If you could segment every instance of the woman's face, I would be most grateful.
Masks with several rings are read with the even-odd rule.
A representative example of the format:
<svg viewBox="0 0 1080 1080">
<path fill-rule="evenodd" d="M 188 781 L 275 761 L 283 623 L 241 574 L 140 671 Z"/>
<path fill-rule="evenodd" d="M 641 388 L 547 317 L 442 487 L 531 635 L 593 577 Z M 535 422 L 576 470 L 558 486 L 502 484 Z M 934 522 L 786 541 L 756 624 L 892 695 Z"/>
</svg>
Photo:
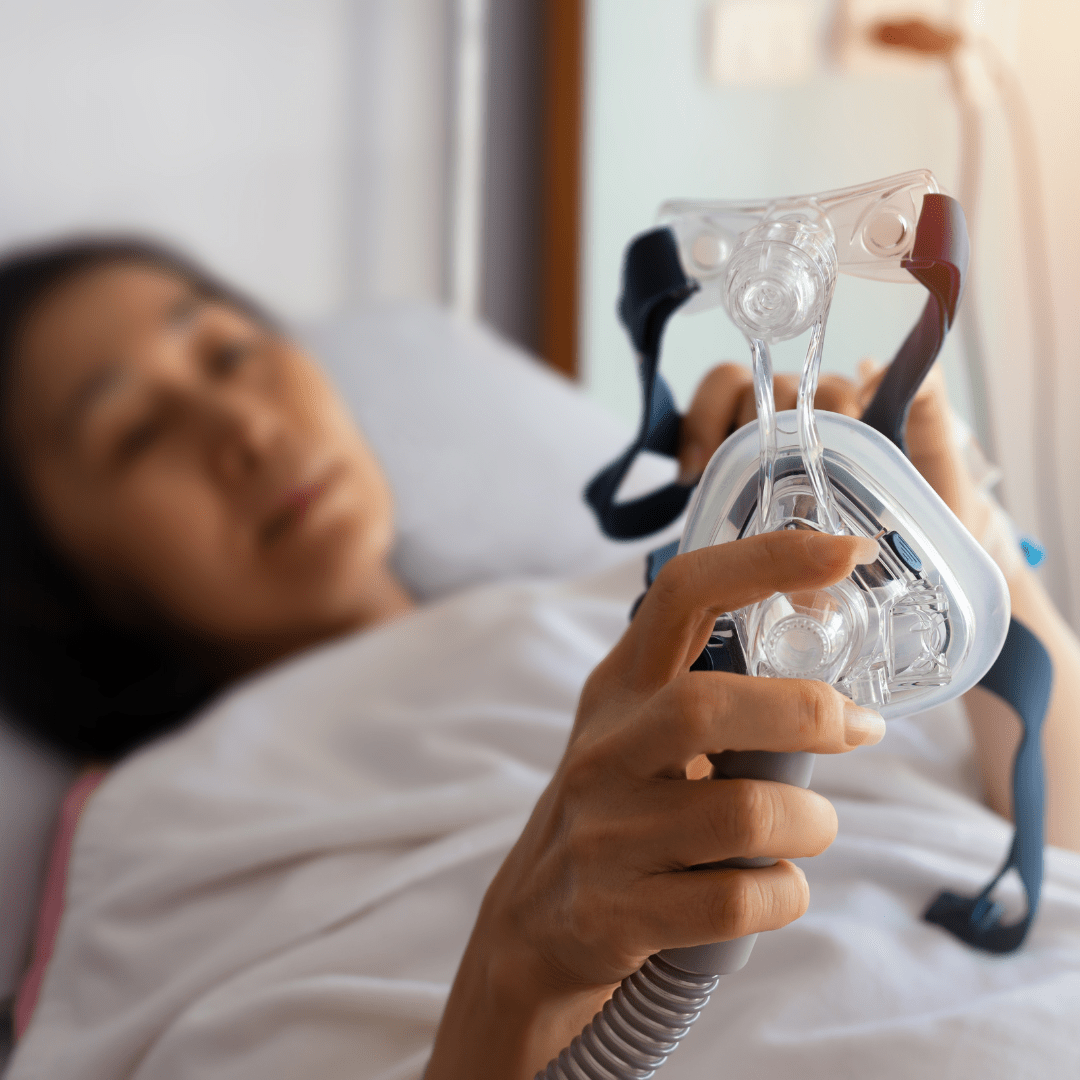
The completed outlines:
<svg viewBox="0 0 1080 1080">
<path fill-rule="evenodd" d="M 386 577 L 385 561 L 392 539 L 392 507 L 388 485 L 338 397 L 305 352 L 228 305 L 199 296 L 181 276 L 134 263 L 113 263 L 82 274 L 56 287 L 30 312 L 19 340 L 6 421 L 32 499 L 55 545 L 77 567 L 106 608 L 131 625 L 165 626 L 216 651 L 224 665 L 244 667 L 362 623 Z"/>
</svg>

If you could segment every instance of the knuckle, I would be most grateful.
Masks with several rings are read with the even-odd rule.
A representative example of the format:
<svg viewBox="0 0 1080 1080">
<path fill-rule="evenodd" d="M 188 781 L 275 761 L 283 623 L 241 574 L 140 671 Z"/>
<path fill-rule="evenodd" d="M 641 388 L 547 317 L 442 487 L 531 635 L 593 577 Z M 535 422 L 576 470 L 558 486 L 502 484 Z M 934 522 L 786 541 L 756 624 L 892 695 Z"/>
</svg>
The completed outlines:
<svg viewBox="0 0 1080 1080">
<path fill-rule="evenodd" d="M 607 837 L 605 831 L 597 821 L 586 815 L 576 815 L 574 820 L 566 826 L 565 847 L 570 857 L 571 865 L 578 867 L 591 867 L 597 858 L 602 855 L 607 846 Z"/>
<path fill-rule="evenodd" d="M 646 595 L 654 599 L 654 603 L 664 606 L 672 606 L 680 601 L 685 591 L 688 578 L 691 572 L 691 560 L 681 555 L 676 555 L 665 564 L 655 578 Z"/>
<path fill-rule="evenodd" d="M 561 766 L 561 795 L 568 806 L 578 806 L 602 789 L 605 780 L 613 770 L 613 750 L 606 739 L 578 739 Z"/>
<path fill-rule="evenodd" d="M 586 712 L 591 711 L 607 698 L 610 692 L 611 676 L 611 654 L 588 675 L 583 685 L 579 700 L 579 712 Z"/>
<path fill-rule="evenodd" d="M 608 898 L 591 887 L 576 887 L 565 908 L 565 915 L 569 936 L 576 943 L 589 949 L 594 949 L 603 944 L 610 935 L 612 913 L 609 909 Z"/>
<path fill-rule="evenodd" d="M 724 940 L 742 937 L 760 930 L 767 907 L 767 901 L 756 874 L 736 871 L 723 879 L 711 907 L 713 913 L 714 927 L 719 939 Z"/>
<path fill-rule="evenodd" d="M 574 867 L 565 887 L 563 900 L 558 906 L 558 919 L 566 940 L 571 943 L 575 954 L 583 952 L 619 965 L 625 963 L 628 957 L 641 951 L 636 946 L 643 936 L 643 913 L 632 881 L 623 879 L 615 886 L 609 878 L 595 872 L 595 865 Z M 640 965 L 640 955 L 635 963 L 630 960 L 631 966 Z"/>
<path fill-rule="evenodd" d="M 724 938 L 735 938 L 758 932 L 780 928 L 804 915 L 809 906 L 809 890 L 804 874 L 792 864 L 788 863 L 771 868 L 768 873 L 745 871 L 735 873 L 718 889 L 713 909 L 715 916 L 715 930 Z"/>
<path fill-rule="evenodd" d="M 803 680 L 799 682 L 796 698 L 796 713 L 800 735 L 807 741 L 815 745 L 832 742 L 841 735 L 842 713 L 842 699 L 836 690 L 822 682 Z"/>
<path fill-rule="evenodd" d="M 680 437 L 680 447 L 684 449 L 689 441 L 693 438 L 701 438 L 708 425 L 708 419 L 713 406 L 712 395 L 707 393 L 699 393 L 693 400 L 683 416 Z"/>
<path fill-rule="evenodd" d="M 709 384 L 720 384 L 725 386 L 752 381 L 752 377 L 745 366 L 733 361 L 724 361 L 714 366 L 705 377 L 705 381 Z"/>
<path fill-rule="evenodd" d="M 689 739 L 698 741 L 708 736 L 711 728 L 711 694 L 705 680 L 693 677 L 693 673 L 681 676 L 669 685 L 669 692 L 673 700 L 672 707 L 676 714 L 679 728 Z"/>
<path fill-rule="evenodd" d="M 843 374 L 833 372 L 820 375 L 818 393 L 831 397 L 839 397 L 855 394 L 857 387 L 852 380 Z"/>
<path fill-rule="evenodd" d="M 708 548 L 697 551 L 679 554 L 668 561 L 660 571 L 646 595 L 647 600 L 654 605 L 654 610 L 676 615 L 682 622 L 692 618 L 702 609 L 701 596 L 707 595 L 710 581 L 710 560 Z"/>
<path fill-rule="evenodd" d="M 777 809 L 769 787 L 757 781 L 745 780 L 726 781 L 728 798 L 726 812 L 721 821 L 720 830 L 727 835 L 717 836 L 718 840 L 731 847 L 735 855 L 752 857 L 760 854 L 766 846 L 776 827 Z"/>
</svg>

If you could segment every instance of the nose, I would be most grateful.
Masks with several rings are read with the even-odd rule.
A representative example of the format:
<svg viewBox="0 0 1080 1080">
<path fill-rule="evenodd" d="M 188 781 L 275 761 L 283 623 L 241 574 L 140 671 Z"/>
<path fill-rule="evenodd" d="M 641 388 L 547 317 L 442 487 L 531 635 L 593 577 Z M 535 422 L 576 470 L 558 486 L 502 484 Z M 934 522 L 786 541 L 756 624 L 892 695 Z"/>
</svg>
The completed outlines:
<svg viewBox="0 0 1080 1080">
<path fill-rule="evenodd" d="M 210 459 L 213 469 L 226 484 L 232 484 L 249 478 L 263 470 L 271 459 L 280 452 L 286 438 L 284 419 L 274 404 L 256 393 L 219 389 L 211 395 L 207 411 Z"/>
</svg>

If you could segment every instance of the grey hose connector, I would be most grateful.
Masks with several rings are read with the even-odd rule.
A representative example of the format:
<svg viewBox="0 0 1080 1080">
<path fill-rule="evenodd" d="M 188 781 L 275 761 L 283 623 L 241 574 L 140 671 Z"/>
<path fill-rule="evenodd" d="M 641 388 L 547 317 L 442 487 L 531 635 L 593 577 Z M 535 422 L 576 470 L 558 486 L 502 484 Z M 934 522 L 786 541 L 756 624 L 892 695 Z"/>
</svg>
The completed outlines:
<svg viewBox="0 0 1080 1080">
<path fill-rule="evenodd" d="M 558 1057 L 536 1075 L 535 1080 L 648 1080 L 678 1046 L 716 988 L 720 975 L 740 970 L 749 959 L 757 934 L 704 946 L 666 950 L 650 957 L 640 970 L 625 979 L 599 1013 Z M 715 778 L 747 778 L 773 780 L 806 788 L 810 781 L 814 758 L 811 753 L 726 752 L 713 758 Z M 732 859 L 720 866 L 762 866 L 774 864 L 773 859 Z"/>
</svg>

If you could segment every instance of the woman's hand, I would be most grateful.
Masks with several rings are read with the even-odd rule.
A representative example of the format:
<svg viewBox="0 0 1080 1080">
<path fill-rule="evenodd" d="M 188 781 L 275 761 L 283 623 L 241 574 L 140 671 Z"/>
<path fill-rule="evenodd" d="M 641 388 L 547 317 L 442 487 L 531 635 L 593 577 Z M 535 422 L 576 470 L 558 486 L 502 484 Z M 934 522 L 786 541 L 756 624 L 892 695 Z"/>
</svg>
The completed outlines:
<svg viewBox="0 0 1080 1080">
<path fill-rule="evenodd" d="M 986 529 L 989 505 L 980 499 L 976 484 L 967 468 L 948 399 L 943 372 L 939 364 L 935 364 L 925 378 L 910 405 L 904 435 L 910 459 L 931 486 L 974 536 L 980 537 Z M 869 404 L 887 368 L 865 358 L 859 365 L 858 405 L 860 413 Z"/>
<path fill-rule="evenodd" d="M 983 535 L 987 513 L 965 464 L 954 425 L 941 368 L 936 364 L 925 378 L 910 407 L 905 432 L 911 460 L 935 490 L 975 536 Z M 696 482 L 715 450 L 733 431 L 756 418 L 756 406 L 751 369 L 735 363 L 724 363 L 712 369 L 700 383 L 682 423 L 679 462 L 679 479 L 685 483 Z M 858 383 L 831 372 L 820 376 L 814 407 L 859 418 L 864 412 L 887 369 L 871 360 L 861 361 Z M 792 373 L 774 376 L 774 392 L 777 410 L 793 409 L 796 404 L 799 378 Z"/>
<path fill-rule="evenodd" d="M 823 683 L 689 671 L 719 615 L 779 592 L 825 587 L 878 556 L 875 541 L 793 531 L 773 533 L 680 555 L 661 571 L 624 636 L 587 681 L 565 755 L 520 838 L 489 888 L 443 1019 L 427 1078 L 478 1076 L 530 1077 L 581 1030 L 620 981 L 660 949 L 714 942 L 783 926 L 804 913 L 809 893 L 801 870 L 783 859 L 819 854 L 835 838 L 836 818 L 830 803 L 811 791 L 767 781 L 687 779 L 688 768 L 704 754 L 747 749 L 840 753 L 880 739 L 885 728 L 879 715 L 856 706 Z M 782 860 L 767 869 L 688 869 L 733 857 L 771 856 Z"/>
<path fill-rule="evenodd" d="M 682 423 L 679 460 L 679 482 L 692 483 L 697 481 L 715 450 L 733 431 L 757 418 L 752 374 L 746 366 L 729 362 L 714 367 L 700 383 Z M 861 416 L 859 387 L 849 379 L 837 374 L 822 373 L 815 397 L 815 407 L 855 417 Z M 774 394 L 777 411 L 792 409 L 796 406 L 799 377 L 793 374 L 779 374 L 774 377 Z"/>
</svg>

